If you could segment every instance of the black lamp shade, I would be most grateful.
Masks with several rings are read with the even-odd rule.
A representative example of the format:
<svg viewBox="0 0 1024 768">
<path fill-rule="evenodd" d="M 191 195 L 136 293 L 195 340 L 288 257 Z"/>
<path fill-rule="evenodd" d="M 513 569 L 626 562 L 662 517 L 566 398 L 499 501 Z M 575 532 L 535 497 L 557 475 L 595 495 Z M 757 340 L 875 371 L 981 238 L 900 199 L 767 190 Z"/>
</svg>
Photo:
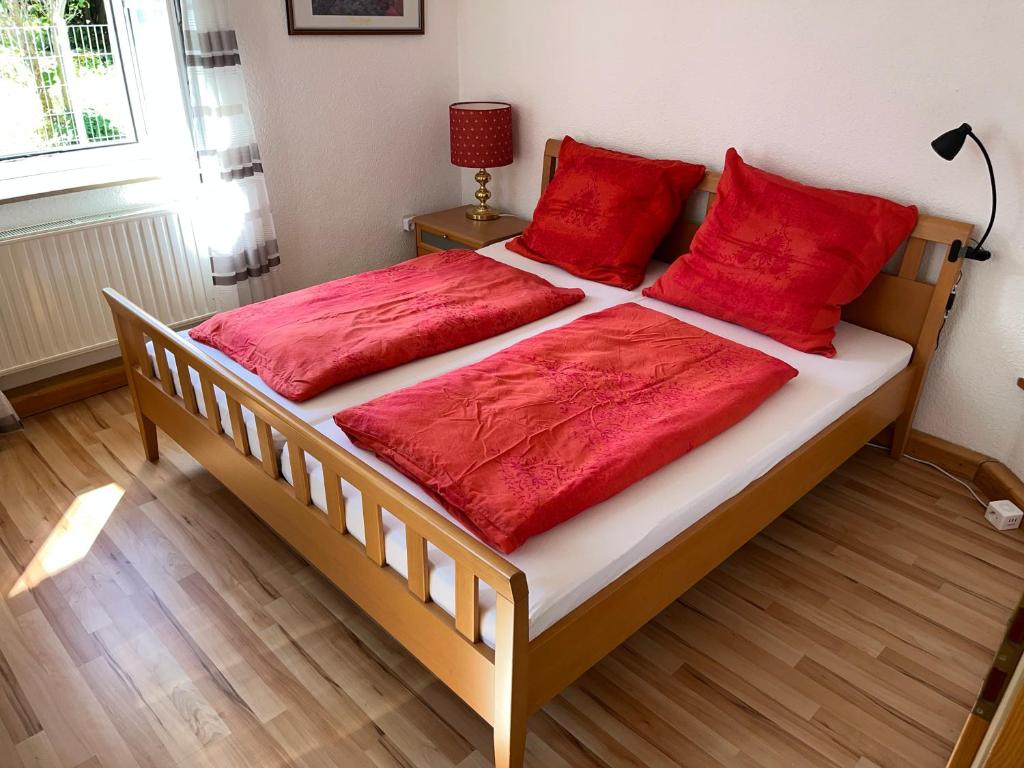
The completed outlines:
<svg viewBox="0 0 1024 768">
<path fill-rule="evenodd" d="M 935 152 L 947 161 L 953 160 L 961 150 L 968 135 L 973 131 L 969 124 L 965 123 L 959 127 L 943 134 L 934 140 L 931 145 Z"/>
</svg>

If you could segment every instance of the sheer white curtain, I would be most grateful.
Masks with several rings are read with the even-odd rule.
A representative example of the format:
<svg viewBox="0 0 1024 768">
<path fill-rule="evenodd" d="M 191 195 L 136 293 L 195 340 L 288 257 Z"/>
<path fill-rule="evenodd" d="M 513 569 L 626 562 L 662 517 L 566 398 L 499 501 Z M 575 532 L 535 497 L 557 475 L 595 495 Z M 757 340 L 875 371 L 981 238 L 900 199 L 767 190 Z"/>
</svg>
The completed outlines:
<svg viewBox="0 0 1024 768">
<path fill-rule="evenodd" d="M 281 261 L 263 175 L 263 169 L 249 111 L 236 34 L 232 27 L 227 0 L 179 0 L 189 98 L 189 113 L 198 154 L 202 182 L 196 220 L 198 238 L 211 259 L 214 285 L 237 286 L 241 304 L 264 299 L 280 293 L 276 271 Z"/>
</svg>

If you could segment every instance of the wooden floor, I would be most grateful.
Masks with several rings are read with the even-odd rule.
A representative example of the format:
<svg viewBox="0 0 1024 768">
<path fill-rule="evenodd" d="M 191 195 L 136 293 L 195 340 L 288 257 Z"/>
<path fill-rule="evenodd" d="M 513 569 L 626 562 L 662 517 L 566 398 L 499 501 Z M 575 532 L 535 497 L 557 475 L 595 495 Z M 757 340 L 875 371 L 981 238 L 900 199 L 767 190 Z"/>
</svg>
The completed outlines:
<svg viewBox="0 0 1024 768">
<path fill-rule="evenodd" d="M 144 462 L 124 389 L 27 420 L 25 432 L 0 439 L 0 766 L 143 766 L 415 766 L 475 768 L 489 764 L 490 733 L 486 726 L 166 437 L 156 466 Z M 1024 536 L 992 531 L 960 487 L 930 470 L 867 449 L 530 721 L 530 766 L 942 766 L 966 715 L 1024 583 Z"/>
</svg>

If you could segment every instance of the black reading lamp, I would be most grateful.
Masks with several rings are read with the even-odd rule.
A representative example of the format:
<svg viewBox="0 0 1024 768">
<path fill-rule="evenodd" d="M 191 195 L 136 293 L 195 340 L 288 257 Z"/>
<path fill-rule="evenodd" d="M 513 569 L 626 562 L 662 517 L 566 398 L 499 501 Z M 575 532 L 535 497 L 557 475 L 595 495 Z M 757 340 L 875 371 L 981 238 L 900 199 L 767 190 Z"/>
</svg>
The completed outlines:
<svg viewBox="0 0 1024 768">
<path fill-rule="evenodd" d="M 989 156 L 983 144 L 973 132 L 972 127 L 966 123 L 941 135 L 930 144 L 938 155 L 948 161 L 952 161 L 958 154 L 962 148 L 968 135 L 977 144 L 983 155 L 987 165 L 991 182 L 992 200 L 992 210 L 988 226 L 975 246 L 967 248 L 964 254 L 964 258 L 980 261 L 986 261 L 991 257 L 991 253 L 982 247 L 991 231 L 996 214 L 997 194 L 993 167 Z M 958 255 L 951 250 L 950 260 L 955 261 Z"/>
</svg>

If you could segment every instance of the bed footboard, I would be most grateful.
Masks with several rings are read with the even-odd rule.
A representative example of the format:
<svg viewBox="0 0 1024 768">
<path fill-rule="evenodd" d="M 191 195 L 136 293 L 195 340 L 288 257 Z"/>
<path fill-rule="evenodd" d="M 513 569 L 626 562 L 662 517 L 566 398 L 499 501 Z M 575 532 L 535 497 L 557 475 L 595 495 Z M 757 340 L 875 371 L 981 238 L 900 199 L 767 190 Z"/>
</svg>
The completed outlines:
<svg viewBox="0 0 1024 768">
<path fill-rule="evenodd" d="M 111 309 L 147 460 L 158 461 L 157 426 L 191 454 L 311 564 L 315 566 L 495 729 L 496 766 L 507 768 L 522 765 L 526 731 L 526 661 L 528 654 L 528 595 L 525 575 L 495 552 L 209 358 L 184 343 L 172 330 L 109 288 L 103 292 Z M 455 617 L 430 601 L 428 544 L 452 559 L 455 570 Z M 383 513 L 385 509 L 405 525 L 407 577 L 385 563 Z M 479 592 L 481 581 L 497 593 L 495 651 L 481 642 Z M 345 500 L 340 489 L 343 479 L 361 493 L 365 544 L 346 530 Z M 307 454 L 322 464 L 327 505 L 326 514 L 313 504 L 306 466 Z M 274 443 L 276 433 L 287 443 L 293 483 L 283 480 Z M 245 410 L 254 417 L 259 448 L 251 445 L 244 420 Z M 203 407 L 189 383 L 192 371 L 199 377 Z M 221 409 L 225 401 L 231 436 L 222 428 Z M 174 360 L 181 385 L 177 393 L 168 355 Z M 154 346 L 156 366 L 147 351 L 147 342 Z"/>
</svg>

